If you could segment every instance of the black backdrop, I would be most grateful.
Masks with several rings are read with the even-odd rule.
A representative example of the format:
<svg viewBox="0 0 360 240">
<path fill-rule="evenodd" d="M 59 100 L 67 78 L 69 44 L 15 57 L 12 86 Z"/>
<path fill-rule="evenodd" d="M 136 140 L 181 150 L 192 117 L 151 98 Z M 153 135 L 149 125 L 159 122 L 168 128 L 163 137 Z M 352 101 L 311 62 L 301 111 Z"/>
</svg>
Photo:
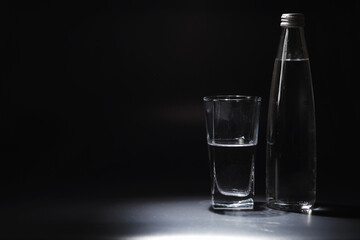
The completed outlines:
<svg viewBox="0 0 360 240">
<path fill-rule="evenodd" d="M 83 194 L 94 192 L 103 195 L 106 191 L 121 195 L 194 194 L 209 194 L 210 183 L 202 104 L 202 96 L 217 94 L 240 94 L 257 95 L 263 97 L 256 169 L 256 190 L 258 194 L 265 194 L 265 138 L 268 98 L 274 60 L 280 36 L 280 17 L 282 12 L 304 12 L 306 19 L 306 35 L 311 61 L 316 104 L 318 143 L 318 201 L 356 201 L 358 177 L 358 139 L 360 114 L 358 92 L 358 52 L 359 36 L 358 21 L 359 4 L 342 1 L 319 6 L 301 1 L 188 1 L 17 1 L 1 2 L 2 27 L 1 32 L 1 152 L 0 185 L 10 193 L 71 191 Z"/>
</svg>

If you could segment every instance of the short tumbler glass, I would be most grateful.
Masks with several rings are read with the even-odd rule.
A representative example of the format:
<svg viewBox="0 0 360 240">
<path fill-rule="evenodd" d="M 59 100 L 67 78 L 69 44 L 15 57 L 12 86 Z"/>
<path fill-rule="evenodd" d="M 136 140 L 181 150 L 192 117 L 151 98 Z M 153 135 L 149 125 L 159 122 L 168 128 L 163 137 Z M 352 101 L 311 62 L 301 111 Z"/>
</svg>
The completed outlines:
<svg viewBox="0 0 360 240">
<path fill-rule="evenodd" d="M 211 200 L 213 209 L 227 209 L 232 210 L 253 209 L 254 185 L 254 176 L 255 152 L 257 143 L 261 98 L 254 96 L 230 95 L 220 95 L 204 97 L 206 127 L 209 158 L 210 162 L 211 183 Z"/>
</svg>

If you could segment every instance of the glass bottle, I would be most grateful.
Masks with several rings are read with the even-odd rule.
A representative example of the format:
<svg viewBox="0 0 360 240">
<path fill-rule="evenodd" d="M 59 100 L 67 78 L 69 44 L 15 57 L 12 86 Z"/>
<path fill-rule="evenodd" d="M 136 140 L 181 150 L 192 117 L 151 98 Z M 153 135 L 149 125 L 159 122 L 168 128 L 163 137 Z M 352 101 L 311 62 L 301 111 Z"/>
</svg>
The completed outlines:
<svg viewBox="0 0 360 240">
<path fill-rule="evenodd" d="M 312 82 L 309 59 L 304 34 L 304 15 L 299 13 L 288 13 L 281 16 L 281 25 L 282 30 L 279 48 L 275 60 L 269 102 L 267 132 L 266 187 L 267 203 L 269 207 L 284 210 L 305 212 L 309 212 L 315 203 L 316 193 L 316 143 L 315 112 Z"/>
</svg>

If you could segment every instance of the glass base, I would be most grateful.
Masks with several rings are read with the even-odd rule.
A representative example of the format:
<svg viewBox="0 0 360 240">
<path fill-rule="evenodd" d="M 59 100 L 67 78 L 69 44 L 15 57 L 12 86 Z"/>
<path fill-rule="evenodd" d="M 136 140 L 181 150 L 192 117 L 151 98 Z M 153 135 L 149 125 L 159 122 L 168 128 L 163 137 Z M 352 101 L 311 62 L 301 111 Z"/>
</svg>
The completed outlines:
<svg viewBox="0 0 360 240">
<path fill-rule="evenodd" d="M 212 208 L 215 210 L 249 210 L 253 209 L 254 205 L 254 202 L 252 198 L 236 201 L 227 202 L 229 201 L 216 201 L 212 200 Z"/>
<path fill-rule="evenodd" d="M 294 202 L 290 202 L 275 200 L 271 200 L 267 202 L 267 206 L 274 209 L 288 211 L 306 213 L 311 213 L 312 207 L 313 209 L 314 202 L 308 202 L 302 201 Z"/>
</svg>

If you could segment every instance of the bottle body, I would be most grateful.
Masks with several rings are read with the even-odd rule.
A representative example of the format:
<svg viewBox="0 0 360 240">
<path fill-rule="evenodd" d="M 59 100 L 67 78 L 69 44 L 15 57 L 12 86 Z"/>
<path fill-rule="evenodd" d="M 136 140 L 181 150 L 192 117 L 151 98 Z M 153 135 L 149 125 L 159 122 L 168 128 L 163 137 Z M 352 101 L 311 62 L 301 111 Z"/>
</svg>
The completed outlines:
<svg viewBox="0 0 360 240">
<path fill-rule="evenodd" d="M 266 174 L 267 200 L 268 206 L 278 209 L 297 211 L 309 211 L 314 204 L 316 197 L 316 136 L 315 113 L 313 91 L 309 59 L 307 53 L 304 35 L 302 27 L 290 28 L 284 27 L 282 35 L 278 54 L 274 64 L 274 69 L 269 102 L 267 134 L 267 159 Z"/>
</svg>

